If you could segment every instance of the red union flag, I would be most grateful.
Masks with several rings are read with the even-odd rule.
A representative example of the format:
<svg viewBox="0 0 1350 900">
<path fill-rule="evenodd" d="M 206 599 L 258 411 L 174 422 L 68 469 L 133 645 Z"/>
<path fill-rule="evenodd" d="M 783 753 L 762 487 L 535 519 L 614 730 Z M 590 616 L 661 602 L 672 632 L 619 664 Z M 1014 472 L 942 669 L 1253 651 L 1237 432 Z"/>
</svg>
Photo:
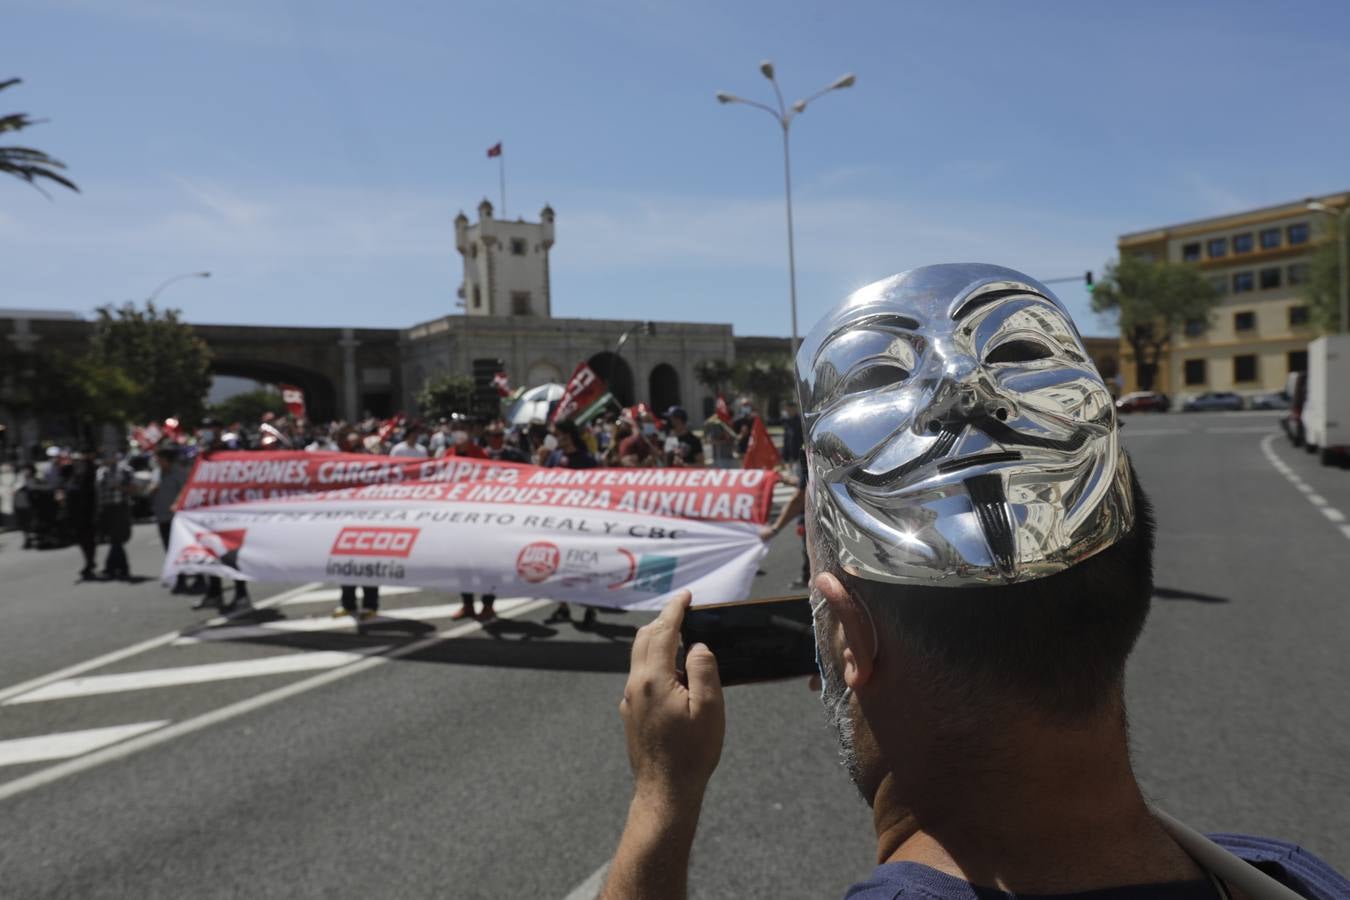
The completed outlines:
<svg viewBox="0 0 1350 900">
<path fill-rule="evenodd" d="M 498 142 L 487 150 L 487 154 L 488 158 L 500 157 L 502 153 L 502 143 Z"/>
<path fill-rule="evenodd" d="M 497 390 L 500 396 L 504 398 L 510 396 L 511 392 L 509 377 L 505 371 L 497 372 L 492 380 L 492 384 Z"/>
<path fill-rule="evenodd" d="M 306 417 L 304 393 L 299 387 L 283 384 L 279 386 L 282 395 L 282 399 L 290 415 L 296 419 L 302 419 Z"/>
<path fill-rule="evenodd" d="M 575 420 L 579 424 L 583 424 L 602 410 L 610 398 L 606 383 L 590 367 L 586 362 L 579 364 L 565 387 L 563 395 L 549 422 L 555 422 L 567 419 Z"/>
<path fill-rule="evenodd" d="M 724 395 L 718 394 L 716 399 L 715 412 L 716 416 L 724 423 L 729 426 L 733 424 L 733 419 Z"/>
</svg>

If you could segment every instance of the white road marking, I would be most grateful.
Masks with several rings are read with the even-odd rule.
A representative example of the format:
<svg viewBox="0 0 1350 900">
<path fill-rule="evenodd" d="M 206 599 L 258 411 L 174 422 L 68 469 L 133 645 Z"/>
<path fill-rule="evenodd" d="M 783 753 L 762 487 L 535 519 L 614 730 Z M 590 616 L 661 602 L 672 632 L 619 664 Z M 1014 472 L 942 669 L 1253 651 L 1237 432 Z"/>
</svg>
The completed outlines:
<svg viewBox="0 0 1350 900">
<path fill-rule="evenodd" d="M 167 725 L 169 720 L 147 722 L 74 731 L 0 741 L 0 766 L 64 759 L 81 755 Z"/>
<path fill-rule="evenodd" d="M 1269 433 L 1273 430 L 1268 427 L 1261 427 L 1247 426 L 1249 427 L 1206 428 L 1205 432 L 1211 434 L 1238 434 L 1261 433 Z"/>
<path fill-rule="evenodd" d="M 565 896 L 562 900 L 595 900 L 601 890 L 611 862 L 607 861 Z"/>
<path fill-rule="evenodd" d="M 322 602 L 333 603 L 340 602 L 341 588 L 307 590 L 288 598 L 278 605 L 287 606 Z M 392 596 L 420 592 L 422 588 L 403 586 L 381 586 L 380 593 L 382 598 Z"/>
<path fill-rule="evenodd" d="M 46 768 L 0 785 L 0 801 L 112 761 L 128 757 L 138 752 L 245 714 L 378 666 L 395 659 L 421 651 L 441 641 L 457 638 L 481 629 L 483 624 L 475 621 L 458 626 L 394 649 L 382 655 L 367 657 L 356 663 L 324 672 L 207 713 Z M 535 600 L 506 612 L 503 618 L 512 618 L 548 604 L 549 600 Z"/>
<path fill-rule="evenodd" d="M 355 631 L 357 624 L 351 617 L 337 617 L 324 615 L 272 621 L 258 624 L 233 626 L 205 629 L 179 638 L 172 642 L 173 646 L 185 646 L 206 642 L 255 639 L 262 637 L 273 637 L 285 632 Z M 379 616 L 359 624 L 378 627 L 380 622 L 401 621 L 430 621 L 449 617 L 462 608 L 462 602 L 449 604 L 381 610 Z M 501 598 L 493 605 L 496 611 L 501 612 L 527 602 L 530 598 Z"/>
<path fill-rule="evenodd" d="M 1346 521 L 1346 515 L 1336 508 L 1329 506 L 1327 500 L 1320 495 L 1312 493 L 1312 488 L 1290 470 L 1285 472 L 1287 478 L 1296 488 L 1305 494 L 1310 503 L 1317 507 L 1328 520 L 1334 523 L 1342 523 Z M 1282 467 L 1288 468 L 1272 449 L 1272 442 L 1278 435 L 1272 434 L 1261 440 L 1261 450 L 1271 464 L 1278 469 Z M 1340 524 L 1340 529 L 1343 535 L 1350 539 L 1350 524 Z"/>
<path fill-rule="evenodd" d="M 182 635 L 182 630 L 166 633 L 150 639 L 56 671 L 40 677 L 0 690 L 0 703 L 19 695 L 51 683 L 72 677 L 170 643 Z M 276 605 L 284 605 L 290 597 L 310 591 L 322 583 L 312 582 L 259 601 L 253 605 L 252 609 L 264 609 Z M 247 609 L 225 616 L 217 616 L 207 622 L 207 626 L 220 625 L 247 613 Z"/>
<path fill-rule="evenodd" d="M 316 651 L 249 660 L 214 663 L 74 678 L 55 682 L 6 701 L 4 706 L 146 689 L 341 667 L 364 658 L 365 654 L 336 651 Z"/>
</svg>

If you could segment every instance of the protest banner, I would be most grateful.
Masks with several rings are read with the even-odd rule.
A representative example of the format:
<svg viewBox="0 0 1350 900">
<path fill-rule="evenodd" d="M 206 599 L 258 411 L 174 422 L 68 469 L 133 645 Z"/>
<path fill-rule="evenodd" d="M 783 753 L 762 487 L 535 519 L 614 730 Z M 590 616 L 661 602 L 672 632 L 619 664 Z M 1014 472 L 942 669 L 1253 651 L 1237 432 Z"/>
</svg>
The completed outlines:
<svg viewBox="0 0 1350 900">
<path fill-rule="evenodd" d="M 302 420 L 306 418 L 305 396 L 303 390 L 293 385 L 283 384 L 279 386 L 283 402 L 289 414 L 295 419 Z"/>
<path fill-rule="evenodd" d="M 360 585 L 408 585 L 448 591 L 538 596 L 596 606 L 657 609 L 677 590 L 690 588 L 697 604 L 744 599 L 765 549 L 757 530 L 767 520 L 775 476 L 762 470 L 672 469 L 553 469 L 473 458 L 410 459 L 334 453 L 226 451 L 199 458 L 176 508 L 163 577 L 197 573 L 247 580 L 286 582 L 319 581 Z"/>
</svg>

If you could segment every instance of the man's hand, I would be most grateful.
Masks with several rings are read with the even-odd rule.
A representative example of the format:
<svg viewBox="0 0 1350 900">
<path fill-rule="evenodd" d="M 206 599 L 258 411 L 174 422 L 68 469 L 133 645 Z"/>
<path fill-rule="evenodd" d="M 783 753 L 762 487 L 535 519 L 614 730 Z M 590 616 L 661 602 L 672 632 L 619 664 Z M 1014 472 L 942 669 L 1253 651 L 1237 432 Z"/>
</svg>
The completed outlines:
<svg viewBox="0 0 1350 900">
<path fill-rule="evenodd" d="M 696 808 L 720 758 L 725 729 L 724 702 L 715 656 L 701 643 L 687 650 L 685 665 L 687 684 L 681 681 L 675 668 L 682 621 L 692 597 L 685 590 L 668 603 L 656 619 L 639 630 L 633 643 L 630 673 L 620 705 L 637 796 L 660 802 L 677 802 L 682 809 Z"/>
<path fill-rule="evenodd" d="M 668 603 L 656 620 L 639 629 L 633 645 L 630 672 L 620 707 L 636 787 L 627 822 L 600 896 L 606 900 L 679 900 L 686 897 L 688 860 L 704 792 L 720 758 L 725 728 L 723 697 L 714 654 L 704 645 L 695 645 L 686 652 L 686 683 L 681 681 L 675 669 L 682 621 L 692 596 L 685 590 Z"/>
</svg>

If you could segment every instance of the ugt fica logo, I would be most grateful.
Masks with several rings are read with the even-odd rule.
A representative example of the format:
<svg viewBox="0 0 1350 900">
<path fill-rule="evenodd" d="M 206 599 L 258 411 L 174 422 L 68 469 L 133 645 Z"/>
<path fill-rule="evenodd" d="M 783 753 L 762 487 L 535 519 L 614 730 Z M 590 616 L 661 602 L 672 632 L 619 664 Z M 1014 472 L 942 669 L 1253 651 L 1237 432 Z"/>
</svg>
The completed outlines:
<svg viewBox="0 0 1350 900">
<path fill-rule="evenodd" d="M 546 541 L 539 541 L 527 545 L 520 551 L 516 563 L 517 572 L 523 580 L 529 583 L 541 583 L 558 571 L 561 556 L 559 548 L 553 543 Z"/>
</svg>

